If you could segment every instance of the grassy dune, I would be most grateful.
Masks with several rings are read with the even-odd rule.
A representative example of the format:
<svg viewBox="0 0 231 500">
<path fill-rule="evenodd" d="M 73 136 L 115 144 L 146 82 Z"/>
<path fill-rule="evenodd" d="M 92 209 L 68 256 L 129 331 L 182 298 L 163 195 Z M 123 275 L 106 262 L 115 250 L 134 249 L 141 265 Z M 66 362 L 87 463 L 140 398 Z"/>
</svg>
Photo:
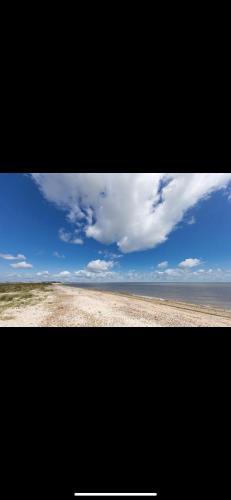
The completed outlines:
<svg viewBox="0 0 231 500">
<path fill-rule="evenodd" d="M 43 294 L 51 291 L 50 283 L 14 283 L 10 284 L 0 284 L 0 316 L 6 309 L 28 305 L 37 301 L 41 296 L 40 294 L 45 295 Z"/>
</svg>

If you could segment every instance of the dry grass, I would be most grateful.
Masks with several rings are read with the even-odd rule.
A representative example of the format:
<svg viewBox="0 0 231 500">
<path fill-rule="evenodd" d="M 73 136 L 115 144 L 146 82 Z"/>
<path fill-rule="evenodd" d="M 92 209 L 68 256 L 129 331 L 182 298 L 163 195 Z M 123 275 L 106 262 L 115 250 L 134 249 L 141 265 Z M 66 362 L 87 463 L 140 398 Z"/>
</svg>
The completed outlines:
<svg viewBox="0 0 231 500">
<path fill-rule="evenodd" d="M 14 319 L 14 316 L 4 315 L 5 316 L 1 316 L 1 320 L 4 321 L 9 321 Z"/>
<path fill-rule="evenodd" d="M 26 292 L 39 290 L 44 291 L 52 284 L 48 283 L 11 283 L 1 284 L 0 282 L 0 295 L 3 293 L 13 293 Z"/>
<path fill-rule="evenodd" d="M 18 307 L 28 305 L 32 303 L 36 303 L 38 299 L 40 300 L 46 293 L 50 292 L 52 288 L 49 283 L 13 283 L 11 284 L 0 284 L 0 314 L 3 313 L 10 308 Z"/>
</svg>

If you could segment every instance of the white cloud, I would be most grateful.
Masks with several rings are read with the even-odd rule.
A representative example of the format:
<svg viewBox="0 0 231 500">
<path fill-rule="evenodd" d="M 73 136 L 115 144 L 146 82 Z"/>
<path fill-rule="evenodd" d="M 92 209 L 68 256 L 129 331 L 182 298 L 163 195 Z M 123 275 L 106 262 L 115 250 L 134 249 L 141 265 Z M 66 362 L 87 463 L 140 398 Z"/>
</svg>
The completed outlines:
<svg viewBox="0 0 231 500">
<path fill-rule="evenodd" d="M 44 272 L 39 272 L 38 271 L 37 276 L 48 276 L 49 274 L 49 272 L 48 271 L 42 271 Z"/>
<path fill-rule="evenodd" d="M 64 278 L 69 276 L 72 274 L 68 271 L 63 271 L 59 273 L 55 276 L 58 277 L 64 277 Z"/>
<path fill-rule="evenodd" d="M 112 261 L 108 261 L 97 259 L 99 260 L 91 261 L 87 266 L 87 270 L 94 273 L 106 272 L 113 268 L 114 264 L 114 262 Z"/>
<path fill-rule="evenodd" d="M 33 265 L 28 263 L 25 261 L 21 262 L 20 262 L 13 264 L 11 264 L 11 267 L 17 269 L 28 269 L 33 268 Z"/>
<path fill-rule="evenodd" d="M 112 271 L 97 273 L 91 272 L 86 269 L 80 270 L 74 273 L 74 279 L 78 282 L 132 282 L 166 283 L 170 282 L 173 283 L 177 282 L 186 283 L 190 282 L 207 283 L 215 282 L 219 281 L 224 282 L 231 282 L 231 270 L 225 270 L 209 269 L 200 269 L 201 272 L 188 268 L 183 269 L 179 268 L 169 268 L 163 271 L 143 272 L 132 270 L 125 272 L 116 272 Z"/>
<path fill-rule="evenodd" d="M 46 173 L 34 173 L 30 175 L 35 180 L 46 199 L 55 204 L 67 212 L 72 223 L 77 223 L 79 228 L 87 237 L 91 237 L 104 244 L 117 243 L 121 251 L 125 253 L 153 248 L 160 244 L 165 242 L 171 233 L 184 218 L 188 210 L 193 208 L 198 202 L 206 198 L 212 193 L 221 189 L 227 189 L 231 180 L 231 173 Z M 70 238 L 65 232 L 61 234 L 63 241 Z M 80 243 L 79 236 L 76 240 Z"/>
<path fill-rule="evenodd" d="M 76 272 L 75 271 L 75 275 L 77 278 L 90 279 L 93 277 L 93 274 L 95 277 L 95 273 L 87 272 L 89 271 L 83 269 L 81 270 L 80 270 Z"/>
<path fill-rule="evenodd" d="M 68 243 L 70 239 L 70 233 L 65 232 L 65 231 L 62 227 L 59 231 L 59 236 L 60 240 L 65 242 Z"/>
<path fill-rule="evenodd" d="M 172 276 L 174 277 L 179 276 L 179 271 L 178 269 L 174 269 L 170 268 L 166 270 L 165 273 L 167 276 Z"/>
<path fill-rule="evenodd" d="M 196 219 L 193 215 L 187 222 L 188 225 L 194 225 L 196 223 Z"/>
<path fill-rule="evenodd" d="M 220 281 L 223 282 L 231 282 L 231 270 L 219 269 L 200 269 L 196 271 L 192 268 L 188 267 L 184 268 L 179 268 L 168 269 L 161 271 L 156 271 L 152 273 L 144 273 L 142 280 L 146 281 L 161 282 L 180 282 L 184 283 L 191 282 L 201 282 L 203 283 L 208 282 L 208 283 Z M 140 278 L 142 274 L 138 273 Z"/>
<path fill-rule="evenodd" d="M 83 239 L 76 236 L 76 234 L 80 231 L 78 230 L 74 232 L 76 233 L 73 234 L 64 230 L 62 227 L 59 231 L 59 236 L 60 240 L 66 243 L 81 245 L 83 244 Z"/>
<path fill-rule="evenodd" d="M 157 267 L 159 268 L 157 269 L 166 269 L 168 266 L 168 261 L 164 261 L 160 263 L 159 263 Z"/>
<path fill-rule="evenodd" d="M 84 242 L 82 238 L 75 238 L 70 242 L 73 244 L 82 245 Z"/>
<path fill-rule="evenodd" d="M 123 257 L 123 255 L 116 253 L 111 252 L 107 250 L 100 250 L 98 253 L 103 256 L 108 259 L 114 260 L 119 259 Z"/>
<path fill-rule="evenodd" d="M 144 272 L 133 269 L 126 272 L 117 271 L 91 272 L 86 268 L 75 272 L 63 271 L 58 274 L 49 274 L 49 280 L 65 282 L 81 283 L 82 282 L 86 283 L 117 282 L 134 282 L 165 283 L 173 283 L 177 282 L 186 283 L 195 282 L 200 283 L 227 282 L 231 283 L 231 269 L 212 268 L 202 269 L 195 271 L 194 268 L 169 268 L 162 271 Z M 38 274 L 31 275 L 25 274 L 10 274 L 6 275 L 9 281 L 38 281 Z M 39 280 L 47 280 L 47 275 L 41 276 Z M 1 282 L 3 277 L 0 277 Z"/>
<path fill-rule="evenodd" d="M 15 256 L 14 256 L 10 254 L 4 254 L 0 253 L 0 258 L 4 259 L 5 260 L 24 260 L 27 258 L 24 255 L 20 254 L 19 254 Z"/>
<path fill-rule="evenodd" d="M 199 266 L 201 264 L 201 260 L 196 258 L 188 258 L 179 264 L 179 267 L 182 268 L 193 268 Z"/>
<path fill-rule="evenodd" d="M 83 269 L 76 272 L 75 273 L 76 278 L 81 281 L 101 282 L 112 281 L 118 281 L 118 279 L 121 275 L 118 273 L 112 271 L 100 272 L 91 272 L 86 269 Z"/>
<path fill-rule="evenodd" d="M 152 274 L 152 275 L 154 278 L 154 279 L 170 277 L 181 277 L 182 271 L 177 268 L 169 268 L 162 271 L 157 271 Z"/>
<path fill-rule="evenodd" d="M 78 280 L 85 281 L 101 282 L 104 281 L 117 281 L 117 279 L 121 277 L 121 273 L 116 272 L 112 271 L 112 270 L 116 262 L 112 261 L 98 260 L 90 261 L 86 267 L 86 268 L 80 270 L 75 272 L 75 276 Z"/>
</svg>

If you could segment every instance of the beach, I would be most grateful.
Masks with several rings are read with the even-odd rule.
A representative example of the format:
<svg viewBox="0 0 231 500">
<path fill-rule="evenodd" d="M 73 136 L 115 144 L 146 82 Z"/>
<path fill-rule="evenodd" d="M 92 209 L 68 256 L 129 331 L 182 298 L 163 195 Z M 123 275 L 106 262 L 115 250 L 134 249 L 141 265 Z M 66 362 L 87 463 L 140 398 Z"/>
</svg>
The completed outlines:
<svg viewBox="0 0 231 500">
<path fill-rule="evenodd" d="M 71 287 L 66 285 L 53 284 L 48 286 L 45 291 L 39 288 L 32 291 L 30 301 L 15 306 L 6 304 L 0 312 L 0 327 L 231 327 L 231 311 L 187 303 L 121 294 L 117 293 Z"/>
</svg>

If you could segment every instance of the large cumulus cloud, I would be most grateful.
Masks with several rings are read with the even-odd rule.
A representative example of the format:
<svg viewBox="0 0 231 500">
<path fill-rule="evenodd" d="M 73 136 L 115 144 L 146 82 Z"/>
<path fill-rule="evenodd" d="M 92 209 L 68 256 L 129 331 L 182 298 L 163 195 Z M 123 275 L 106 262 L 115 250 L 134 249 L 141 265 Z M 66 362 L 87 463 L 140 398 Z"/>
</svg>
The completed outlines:
<svg viewBox="0 0 231 500">
<path fill-rule="evenodd" d="M 80 232 L 105 244 L 117 243 L 121 251 L 125 253 L 141 250 L 151 249 L 165 241 L 177 225 L 183 218 L 186 212 L 213 192 L 222 188 L 226 188 L 231 180 L 231 173 L 32 173 L 32 177 L 39 187 L 46 199 L 67 211 L 70 222 L 74 223 Z"/>
</svg>

